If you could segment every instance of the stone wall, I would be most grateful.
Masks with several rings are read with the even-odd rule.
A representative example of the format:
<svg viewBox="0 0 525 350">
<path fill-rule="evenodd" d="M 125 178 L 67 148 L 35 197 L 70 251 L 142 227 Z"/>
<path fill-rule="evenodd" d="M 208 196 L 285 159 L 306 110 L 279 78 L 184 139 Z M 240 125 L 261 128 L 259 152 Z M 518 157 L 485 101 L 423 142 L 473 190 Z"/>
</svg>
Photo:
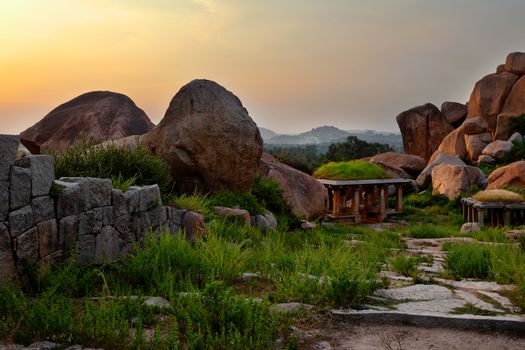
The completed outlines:
<svg viewBox="0 0 525 350">
<path fill-rule="evenodd" d="M 162 229 L 174 233 L 184 230 L 192 236 L 204 230 L 203 219 L 199 214 L 169 207 L 163 206 L 158 186 L 131 187 L 125 192 L 112 188 L 112 182 L 108 179 L 86 178 L 63 178 L 55 180 L 53 158 L 45 155 L 30 155 L 20 159 L 16 159 L 19 142 L 18 136 L 0 135 L 0 281 L 15 281 L 23 275 L 25 265 L 38 263 L 53 264 L 63 262 L 72 257 L 82 266 L 115 260 L 130 250 L 133 244 L 142 242 L 148 230 L 158 231 Z"/>
</svg>

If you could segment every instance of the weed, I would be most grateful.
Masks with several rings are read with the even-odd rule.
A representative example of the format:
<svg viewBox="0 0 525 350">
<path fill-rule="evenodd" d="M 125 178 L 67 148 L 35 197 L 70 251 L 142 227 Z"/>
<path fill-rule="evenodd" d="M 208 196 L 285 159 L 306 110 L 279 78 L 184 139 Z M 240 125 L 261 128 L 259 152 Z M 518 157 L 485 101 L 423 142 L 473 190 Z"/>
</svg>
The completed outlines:
<svg viewBox="0 0 525 350">
<path fill-rule="evenodd" d="M 468 302 L 465 306 L 456 308 L 452 310 L 452 314 L 466 314 L 470 315 L 489 316 L 496 316 L 502 314 L 499 312 L 491 311 L 478 308 L 473 305 L 469 303 Z"/>
<path fill-rule="evenodd" d="M 388 260 L 390 264 L 394 271 L 405 276 L 416 278 L 418 271 L 418 266 L 421 260 L 417 257 L 408 256 L 404 255 L 398 255 Z"/>
<path fill-rule="evenodd" d="M 192 194 L 194 195 L 182 194 L 177 196 L 173 195 L 166 200 L 166 204 L 178 208 L 183 209 L 200 213 L 204 215 L 208 215 L 209 210 L 207 202 L 207 195 Z"/>
</svg>

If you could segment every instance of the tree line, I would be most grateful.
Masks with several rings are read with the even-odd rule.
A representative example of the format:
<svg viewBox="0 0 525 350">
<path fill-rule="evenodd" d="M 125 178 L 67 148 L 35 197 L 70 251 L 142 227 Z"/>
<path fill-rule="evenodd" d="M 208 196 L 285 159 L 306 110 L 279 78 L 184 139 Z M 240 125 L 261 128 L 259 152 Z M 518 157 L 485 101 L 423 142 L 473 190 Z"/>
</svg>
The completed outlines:
<svg viewBox="0 0 525 350">
<path fill-rule="evenodd" d="M 392 147 L 386 144 L 376 143 L 370 143 L 359 139 L 355 136 L 349 136 L 344 142 L 334 143 L 330 145 L 326 153 L 319 152 L 317 145 L 291 146 L 279 146 L 267 147 L 266 151 L 282 162 L 306 173 L 311 174 L 322 164 L 332 161 L 344 161 L 364 158 L 373 156 L 377 154 L 386 152 L 393 151 Z"/>
</svg>

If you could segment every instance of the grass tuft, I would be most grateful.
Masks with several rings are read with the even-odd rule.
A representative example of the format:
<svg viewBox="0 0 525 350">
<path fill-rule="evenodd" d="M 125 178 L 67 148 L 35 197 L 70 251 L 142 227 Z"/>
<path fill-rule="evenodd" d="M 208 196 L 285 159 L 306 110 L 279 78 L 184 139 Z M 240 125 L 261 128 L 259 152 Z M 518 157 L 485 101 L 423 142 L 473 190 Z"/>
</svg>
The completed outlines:
<svg viewBox="0 0 525 350">
<path fill-rule="evenodd" d="M 512 203 L 521 202 L 525 201 L 525 198 L 521 195 L 517 193 L 506 190 L 500 189 L 493 189 L 491 190 L 487 190 L 476 193 L 473 197 L 476 200 L 482 202 L 505 202 Z"/>
</svg>

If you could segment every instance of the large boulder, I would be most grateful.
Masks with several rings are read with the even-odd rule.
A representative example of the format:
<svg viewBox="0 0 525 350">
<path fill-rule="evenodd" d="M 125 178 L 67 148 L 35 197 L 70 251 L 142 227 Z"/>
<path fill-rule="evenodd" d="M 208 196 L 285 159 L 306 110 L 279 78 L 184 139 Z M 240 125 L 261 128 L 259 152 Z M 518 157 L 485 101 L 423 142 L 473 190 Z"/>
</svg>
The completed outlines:
<svg viewBox="0 0 525 350">
<path fill-rule="evenodd" d="M 378 163 L 385 164 L 392 167 L 399 168 L 403 170 L 412 176 L 417 177 L 426 166 L 426 161 L 422 158 L 416 155 L 406 154 L 401 154 L 393 152 L 387 152 L 385 153 L 377 154 L 370 159 L 370 162 L 374 163 Z"/>
<path fill-rule="evenodd" d="M 456 156 L 462 159 L 466 159 L 468 155 L 467 148 L 465 140 L 465 132 L 464 128 L 460 127 L 447 135 L 442 141 L 438 148 L 438 152 L 445 153 L 450 154 L 448 155 Z"/>
<path fill-rule="evenodd" d="M 484 187 L 486 183 L 486 177 L 480 169 L 476 167 L 465 165 L 441 164 L 433 168 L 432 173 L 432 178 L 433 194 L 441 194 L 446 196 L 450 199 L 454 199 L 463 192 L 467 192 L 472 185 L 476 185 Z"/>
<path fill-rule="evenodd" d="M 507 98 L 499 115 L 497 120 L 496 139 L 505 140 L 509 137 L 514 130 L 510 130 L 510 120 L 515 117 L 525 114 L 525 76 L 522 76 L 514 85 Z"/>
<path fill-rule="evenodd" d="M 525 53 L 521 52 L 514 52 L 507 55 L 505 66 L 505 70 L 512 73 L 520 75 L 525 73 Z"/>
<path fill-rule="evenodd" d="M 430 159 L 431 155 L 435 152 L 445 136 L 454 130 L 454 129 L 443 116 L 435 105 L 428 103 L 427 104 L 415 107 L 403 112 L 396 117 L 396 119 L 402 135 L 405 153 L 419 156 L 426 160 Z"/>
<path fill-rule="evenodd" d="M 283 197 L 291 206 L 293 213 L 308 220 L 320 218 L 324 216 L 327 197 L 327 193 L 324 186 L 313 177 L 291 167 L 278 161 L 273 157 L 267 153 L 263 153 L 259 165 L 259 170 L 263 175 L 273 179 L 280 184 L 283 191 Z"/>
<path fill-rule="evenodd" d="M 152 129 L 154 125 L 143 111 L 128 97 L 122 94 L 105 91 L 96 91 L 83 94 L 57 107 L 36 124 L 24 131 L 20 135 L 21 141 L 32 154 L 46 153 L 54 149 L 64 149 L 83 138 L 87 141 L 98 143 L 108 140 L 121 138 L 131 135 L 141 135 Z"/>
<path fill-rule="evenodd" d="M 503 189 L 509 187 L 525 188 L 525 161 L 521 160 L 496 169 L 489 175 L 488 180 L 488 189 Z"/>
<path fill-rule="evenodd" d="M 467 115 L 467 105 L 456 102 L 444 102 L 441 106 L 441 113 L 446 121 L 453 126 L 457 127 L 462 124 L 465 119 Z"/>
<path fill-rule="evenodd" d="M 481 134 L 469 135 L 465 135 L 465 143 L 468 156 L 468 160 L 471 162 L 477 162 L 479 157 L 482 153 L 486 146 L 492 142 L 492 137 L 490 133 L 486 132 Z"/>
<path fill-rule="evenodd" d="M 251 190 L 263 148 L 263 142 L 256 124 L 251 118 L 239 99 L 232 93 L 213 81 L 205 80 L 193 80 L 178 91 L 171 101 L 163 119 L 151 132 L 144 136 L 144 140 L 154 153 L 165 159 L 171 168 L 173 176 L 180 190 L 189 193 L 196 191 L 205 193 L 226 190 L 247 192 Z"/>
<path fill-rule="evenodd" d="M 470 118 L 480 116 L 487 122 L 491 130 L 496 130 L 497 122 L 497 118 L 502 108 L 506 98 L 510 92 L 518 77 L 517 75 L 507 72 L 501 72 L 487 75 L 477 82 L 471 94 L 467 110 L 467 118 Z"/>
<path fill-rule="evenodd" d="M 429 186 L 432 180 L 432 172 L 433 168 L 441 164 L 445 164 L 458 165 L 462 166 L 466 165 L 461 159 L 456 156 L 440 151 L 436 151 L 432 156 L 425 168 L 417 178 L 416 181 L 417 186 L 421 189 L 423 189 Z"/>
<path fill-rule="evenodd" d="M 491 156 L 493 158 L 497 160 L 503 160 L 507 154 L 511 151 L 513 145 L 511 142 L 507 141 L 496 140 L 496 141 L 490 143 L 483 149 L 482 154 L 485 155 Z"/>
<path fill-rule="evenodd" d="M 460 127 L 459 127 L 445 137 L 438 148 L 438 151 L 452 155 L 457 156 L 463 160 L 468 160 L 472 161 L 476 160 L 484 146 L 492 141 L 492 135 L 487 132 L 488 128 L 488 125 L 485 120 L 480 117 L 473 117 L 465 120 Z"/>
</svg>

